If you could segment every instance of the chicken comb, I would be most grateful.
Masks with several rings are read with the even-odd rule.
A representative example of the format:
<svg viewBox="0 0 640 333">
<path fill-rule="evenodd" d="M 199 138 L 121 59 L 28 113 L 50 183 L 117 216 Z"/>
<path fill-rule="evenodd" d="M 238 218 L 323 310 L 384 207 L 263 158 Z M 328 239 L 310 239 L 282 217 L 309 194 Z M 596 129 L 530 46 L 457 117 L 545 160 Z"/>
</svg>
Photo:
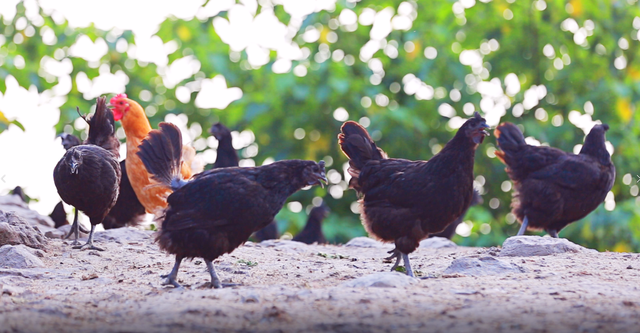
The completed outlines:
<svg viewBox="0 0 640 333">
<path fill-rule="evenodd" d="M 116 101 L 123 98 L 127 98 L 127 95 L 123 93 L 119 94 L 118 94 L 112 98 L 111 97 L 110 104 L 114 105 Z"/>
</svg>

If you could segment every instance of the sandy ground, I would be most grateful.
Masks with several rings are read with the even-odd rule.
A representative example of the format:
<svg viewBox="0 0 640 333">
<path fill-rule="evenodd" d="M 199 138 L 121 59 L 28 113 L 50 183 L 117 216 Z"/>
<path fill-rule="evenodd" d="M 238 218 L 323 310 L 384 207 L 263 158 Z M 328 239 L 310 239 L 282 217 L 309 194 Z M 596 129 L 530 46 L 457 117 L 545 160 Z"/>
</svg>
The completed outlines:
<svg viewBox="0 0 640 333">
<path fill-rule="evenodd" d="M 0 269 L 0 280 L 10 291 L 0 297 L 0 332 L 154 332 L 271 331 L 300 332 L 304 331 L 375 332 L 632 332 L 640 331 L 640 255 L 620 253 L 567 253 L 541 257 L 496 257 L 501 261 L 518 265 L 523 272 L 474 277 L 443 273 L 455 258 L 495 256 L 499 249 L 457 247 L 436 249 L 422 248 L 410 255 L 414 268 L 421 277 L 410 286 L 395 288 L 371 287 L 350 288 L 342 285 L 359 277 L 387 271 L 392 264 L 382 262 L 388 248 L 368 248 L 326 245 L 307 245 L 293 242 L 249 243 L 214 262 L 222 283 L 238 283 L 236 287 L 209 289 L 209 277 L 201 260 L 185 261 L 177 278 L 185 289 L 162 286 L 160 276 L 169 272 L 173 264 L 173 257 L 160 252 L 149 232 L 137 232 L 135 237 L 119 238 L 99 237 L 96 245 L 106 248 L 105 252 L 72 250 L 68 242 L 53 239 L 42 259 L 47 268 L 23 269 Z"/>
</svg>

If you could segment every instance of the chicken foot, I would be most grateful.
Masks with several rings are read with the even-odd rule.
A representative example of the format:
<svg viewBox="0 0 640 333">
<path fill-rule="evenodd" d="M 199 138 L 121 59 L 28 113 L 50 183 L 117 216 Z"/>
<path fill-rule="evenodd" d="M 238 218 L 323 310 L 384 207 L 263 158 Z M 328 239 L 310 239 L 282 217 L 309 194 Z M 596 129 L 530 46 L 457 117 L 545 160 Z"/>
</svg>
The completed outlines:
<svg viewBox="0 0 640 333">
<path fill-rule="evenodd" d="M 384 258 L 384 261 L 389 261 L 395 258 L 396 260 L 394 264 L 391 269 L 391 271 L 395 271 L 399 264 L 401 259 L 401 252 L 396 249 L 394 249 L 387 252 L 388 253 L 392 254 L 391 256 Z"/>
<path fill-rule="evenodd" d="M 415 277 L 412 270 L 408 256 L 408 254 L 403 253 L 397 249 L 393 249 L 393 250 L 386 252 L 388 253 L 392 253 L 392 255 L 384 259 L 385 260 L 391 260 L 395 258 L 396 260 L 394 264 L 391 269 L 392 272 L 395 271 L 399 264 L 401 259 L 403 259 L 404 263 L 404 267 L 406 271 L 406 274 L 411 277 Z"/>
<path fill-rule="evenodd" d="M 166 275 L 160 275 L 162 276 L 160 277 L 164 279 L 161 284 L 162 285 L 167 285 L 171 284 L 172 285 L 176 288 L 182 288 L 182 287 L 176 280 L 178 272 L 181 262 L 183 259 L 183 257 L 176 256 L 174 266 L 170 273 Z"/>
<path fill-rule="evenodd" d="M 88 250 L 88 249 L 101 251 L 105 251 L 105 249 L 98 247 L 93 244 L 93 236 L 95 228 L 95 225 L 93 225 L 92 224 L 87 243 L 81 246 L 74 246 L 73 249 Z"/>
<path fill-rule="evenodd" d="M 525 216 L 521 226 L 517 234 L 517 236 L 519 236 L 524 235 L 528 226 L 528 220 L 527 216 Z"/>
<path fill-rule="evenodd" d="M 557 230 L 553 229 L 548 229 L 546 230 L 549 236 L 553 238 L 559 238 Z"/>
</svg>

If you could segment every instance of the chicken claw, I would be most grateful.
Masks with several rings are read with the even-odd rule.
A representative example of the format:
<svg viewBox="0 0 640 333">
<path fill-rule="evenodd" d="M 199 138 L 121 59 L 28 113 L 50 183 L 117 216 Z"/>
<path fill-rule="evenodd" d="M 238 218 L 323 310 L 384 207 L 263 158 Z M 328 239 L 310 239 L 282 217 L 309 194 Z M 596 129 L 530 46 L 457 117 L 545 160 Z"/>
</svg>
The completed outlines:
<svg viewBox="0 0 640 333">
<path fill-rule="evenodd" d="M 161 282 L 161 285 L 172 285 L 176 288 L 182 288 L 182 287 L 176 280 L 179 268 L 180 265 L 183 258 L 184 257 L 180 257 L 176 256 L 176 258 L 174 266 L 170 273 L 166 275 L 161 275 L 161 278 L 165 279 Z"/>
<path fill-rule="evenodd" d="M 93 235 L 95 227 L 95 225 L 92 225 L 87 243 L 83 245 L 79 246 L 73 246 L 73 249 L 88 250 L 88 249 L 101 251 L 105 251 L 105 249 L 101 248 L 98 247 L 93 244 Z"/>
<path fill-rule="evenodd" d="M 398 250 L 394 248 L 394 249 L 387 252 L 388 253 L 393 254 L 390 256 L 383 259 L 386 261 L 390 261 L 395 258 L 396 260 L 394 264 L 391 269 L 392 272 L 395 271 L 399 264 L 401 259 L 401 252 Z"/>
<path fill-rule="evenodd" d="M 406 271 L 406 274 L 411 277 L 415 277 L 412 271 L 409 259 L 407 254 L 403 253 L 397 249 L 393 249 L 393 250 L 386 252 L 388 253 L 392 253 L 392 255 L 384 259 L 385 260 L 391 260 L 395 258 L 396 260 L 394 264 L 391 269 L 392 272 L 397 270 L 396 269 L 399 265 L 401 259 L 405 260 L 404 261 L 404 267 Z"/>
</svg>

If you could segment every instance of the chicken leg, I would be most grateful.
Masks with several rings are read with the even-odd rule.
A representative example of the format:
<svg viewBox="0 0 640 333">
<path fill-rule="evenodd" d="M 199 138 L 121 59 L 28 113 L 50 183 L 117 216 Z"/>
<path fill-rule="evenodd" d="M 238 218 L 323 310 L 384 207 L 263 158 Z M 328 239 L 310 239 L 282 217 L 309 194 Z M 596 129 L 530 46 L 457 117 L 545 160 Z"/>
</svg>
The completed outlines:
<svg viewBox="0 0 640 333">
<path fill-rule="evenodd" d="M 217 289 L 222 288 L 222 285 L 213 266 L 213 265 L 212 261 L 208 260 L 205 259 L 208 271 L 211 277 L 211 287 Z"/>
<path fill-rule="evenodd" d="M 553 238 L 559 238 L 557 230 L 553 229 L 548 229 L 546 230 L 549 236 Z"/>
<path fill-rule="evenodd" d="M 178 272 L 181 262 L 183 258 L 184 257 L 176 256 L 174 266 L 170 273 L 166 275 L 162 275 L 161 278 L 166 279 L 161 282 L 162 285 L 167 285 L 171 284 L 172 285 L 176 288 L 182 288 L 182 287 L 176 280 Z"/>
<path fill-rule="evenodd" d="M 101 248 L 98 247 L 93 244 L 93 236 L 95 228 L 95 225 L 93 225 L 92 224 L 87 243 L 81 246 L 74 246 L 73 248 L 75 249 L 86 250 L 88 249 L 101 251 L 105 251 L 105 249 Z"/>
<path fill-rule="evenodd" d="M 517 234 L 517 236 L 519 236 L 524 235 L 528 226 L 528 220 L 527 216 L 525 216 L 521 226 Z"/>
<path fill-rule="evenodd" d="M 65 239 L 67 239 L 73 234 L 75 234 L 75 238 L 72 244 L 73 246 L 81 244 L 78 242 L 79 234 L 78 212 L 78 211 L 79 210 L 75 209 L 74 219 L 69 232 L 65 237 Z"/>
<path fill-rule="evenodd" d="M 407 275 L 411 277 L 415 277 L 412 270 L 409 259 L 408 254 L 402 253 L 402 256 L 407 274 Z"/>
</svg>

